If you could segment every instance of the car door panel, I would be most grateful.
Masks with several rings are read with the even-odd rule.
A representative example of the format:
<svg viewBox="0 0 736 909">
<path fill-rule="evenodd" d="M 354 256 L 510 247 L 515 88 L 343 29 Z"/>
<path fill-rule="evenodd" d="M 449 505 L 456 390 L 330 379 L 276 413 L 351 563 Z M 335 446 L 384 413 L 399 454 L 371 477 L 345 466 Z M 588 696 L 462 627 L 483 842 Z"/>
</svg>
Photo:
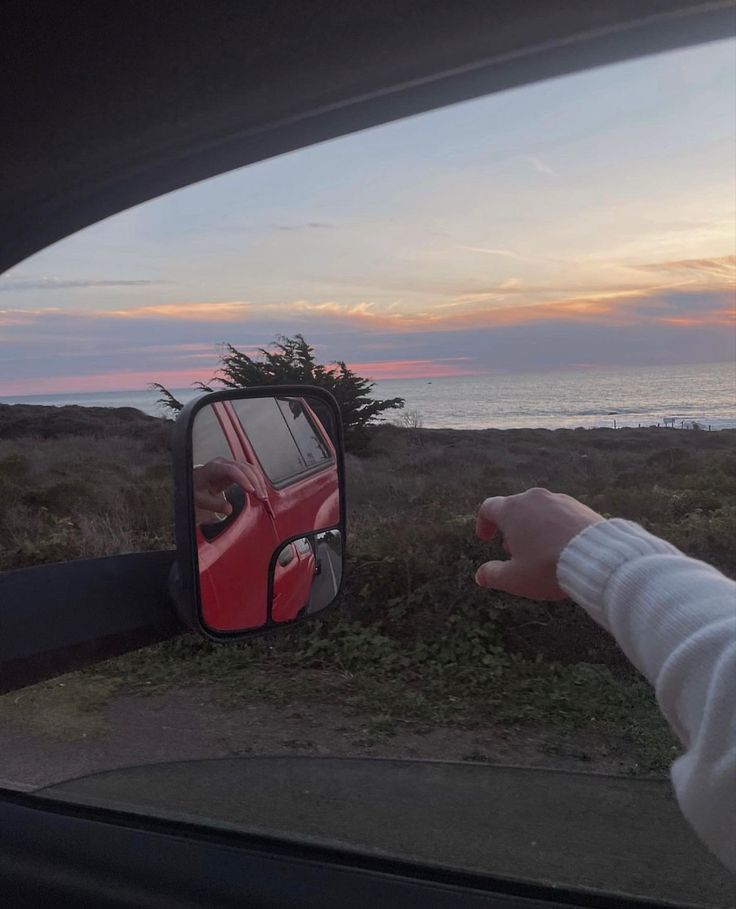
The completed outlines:
<svg viewBox="0 0 736 909">
<path fill-rule="evenodd" d="M 197 542 L 202 612 L 208 624 L 220 630 L 238 630 L 261 627 L 267 622 L 268 600 L 268 577 L 261 567 L 268 564 L 279 542 L 272 515 L 258 498 L 245 494 L 245 507 L 213 538 L 207 539 L 201 527 L 197 527 Z M 233 424 L 224 401 L 212 405 L 229 446 L 231 458 L 236 461 L 251 460 L 243 447 L 241 438 Z"/>
</svg>

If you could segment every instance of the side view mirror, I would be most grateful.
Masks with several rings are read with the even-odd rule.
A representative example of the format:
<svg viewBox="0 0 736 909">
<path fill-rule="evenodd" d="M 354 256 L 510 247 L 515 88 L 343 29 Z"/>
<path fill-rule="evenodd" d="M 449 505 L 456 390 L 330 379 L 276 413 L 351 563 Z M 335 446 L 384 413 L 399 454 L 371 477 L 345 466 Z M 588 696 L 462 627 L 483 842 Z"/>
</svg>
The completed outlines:
<svg viewBox="0 0 736 909">
<path fill-rule="evenodd" d="M 189 627 L 217 641 L 236 640 L 300 620 L 329 606 L 338 596 L 343 574 L 345 529 L 344 461 L 340 411 L 334 398 L 327 390 L 301 385 L 217 391 L 198 398 L 184 407 L 177 420 L 173 441 L 177 554 L 175 599 L 180 616 Z"/>
</svg>

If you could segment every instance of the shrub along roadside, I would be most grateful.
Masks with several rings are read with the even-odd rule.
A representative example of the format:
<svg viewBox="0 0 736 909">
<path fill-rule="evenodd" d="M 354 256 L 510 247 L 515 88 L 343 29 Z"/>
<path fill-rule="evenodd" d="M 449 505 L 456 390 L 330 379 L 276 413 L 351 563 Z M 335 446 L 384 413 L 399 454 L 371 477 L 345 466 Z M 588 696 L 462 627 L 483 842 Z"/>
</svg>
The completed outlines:
<svg viewBox="0 0 736 909">
<path fill-rule="evenodd" d="M 213 688 L 221 702 L 234 707 L 257 700 L 271 701 L 275 712 L 295 703 L 321 702 L 338 703 L 364 721 L 374 737 L 383 738 L 405 730 L 420 731 L 438 727 L 524 729 L 545 729 L 562 735 L 575 748 L 579 735 L 625 749 L 641 773 L 664 772 L 678 751 L 674 740 L 657 709 L 648 683 L 633 675 L 617 676 L 604 666 L 584 663 L 565 665 L 540 659 L 532 660 L 507 651 L 500 642 L 493 611 L 460 611 L 449 616 L 443 624 L 409 642 L 396 640 L 377 624 L 367 625 L 339 613 L 288 632 L 228 647 L 214 645 L 190 635 L 92 667 L 77 676 L 89 700 L 98 689 L 102 703 L 116 693 L 147 695 L 198 684 Z"/>
</svg>

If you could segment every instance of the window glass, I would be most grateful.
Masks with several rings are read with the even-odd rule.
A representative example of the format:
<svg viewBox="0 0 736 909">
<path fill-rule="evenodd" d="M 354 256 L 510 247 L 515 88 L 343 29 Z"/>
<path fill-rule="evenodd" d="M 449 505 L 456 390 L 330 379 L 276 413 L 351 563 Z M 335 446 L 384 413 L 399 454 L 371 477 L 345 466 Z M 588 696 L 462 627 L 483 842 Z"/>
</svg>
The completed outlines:
<svg viewBox="0 0 736 909">
<path fill-rule="evenodd" d="M 337 613 L 321 626 L 225 648 L 190 634 L 0 697 L 0 780 L 23 790 L 57 785 L 65 798 L 129 804 L 134 809 L 341 843 L 439 866 L 712 909 L 733 905 L 733 882 L 692 832 L 674 799 L 668 775 L 683 746 L 658 707 L 653 686 L 633 668 L 615 638 L 570 601 L 539 602 L 477 587 L 478 566 L 503 556 L 502 540 L 478 540 L 474 522 L 481 501 L 541 486 L 579 499 L 599 513 L 635 521 L 683 551 L 736 578 L 734 452 L 736 437 L 732 326 L 736 201 L 736 42 L 728 40 L 602 67 L 480 98 L 272 158 L 138 206 L 55 244 L 0 279 L 0 571 L 124 552 L 174 549 L 169 420 L 161 420 L 159 382 L 178 406 L 207 386 L 294 383 L 321 367 L 339 381 L 350 514 L 350 565 Z M 194 420 L 194 463 L 232 456 L 225 433 L 235 412 L 282 505 L 306 514 L 310 487 L 329 488 L 330 442 L 339 434 L 318 402 L 305 411 L 286 397 L 233 401 L 222 426 L 209 406 Z M 341 573 L 341 539 L 303 524 L 289 531 L 278 569 L 318 603 Z M 253 556 L 252 539 L 242 539 L 243 565 Z M 291 483 L 317 464 L 313 483 Z"/>
<path fill-rule="evenodd" d="M 210 405 L 202 408 L 195 416 L 192 431 L 193 464 L 204 464 L 217 457 L 230 459 L 234 456 L 218 418 L 214 407 Z"/>
<path fill-rule="evenodd" d="M 330 459 L 331 455 L 312 419 L 307 413 L 303 403 L 297 399 L 280 399 L 278 403 L 287 425 L 297 444 L 305 463 L 310 467 Z"/>
<path fill-rule="evenodd" d="M 272 483 L 278 483 L 306 469 L 308 465 L 301 453 L 288 427 L 276 400 L 272 398 L 255 398 L 233 401 L 233 406 L 247 437 L 251 444 L 265 472 Z"/>
</svg>

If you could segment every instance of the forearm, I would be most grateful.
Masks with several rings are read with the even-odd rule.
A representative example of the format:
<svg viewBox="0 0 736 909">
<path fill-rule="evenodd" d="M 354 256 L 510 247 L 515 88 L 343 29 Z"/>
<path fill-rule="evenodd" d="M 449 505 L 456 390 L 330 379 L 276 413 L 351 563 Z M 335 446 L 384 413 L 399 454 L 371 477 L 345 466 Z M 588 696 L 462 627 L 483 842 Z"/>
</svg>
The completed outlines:
<svg viewBox="0 0 736 909">
<path fill-rule="evenodd" d="M 570 543 L 560 558 L 557 572 L 560 586 L 614 636 L 630 660 L 654 685 L 659 705 L 687 750 L 674 764 L 671 775 L 683 812 L 704 840 L 731 868 L 736 868 L 736 628 L 736 584 L 706 564 L 685 557 L 673 547 L 628 522 L 615 520 L 592 526 Z"/>
</svg>

